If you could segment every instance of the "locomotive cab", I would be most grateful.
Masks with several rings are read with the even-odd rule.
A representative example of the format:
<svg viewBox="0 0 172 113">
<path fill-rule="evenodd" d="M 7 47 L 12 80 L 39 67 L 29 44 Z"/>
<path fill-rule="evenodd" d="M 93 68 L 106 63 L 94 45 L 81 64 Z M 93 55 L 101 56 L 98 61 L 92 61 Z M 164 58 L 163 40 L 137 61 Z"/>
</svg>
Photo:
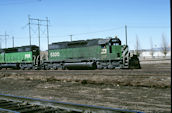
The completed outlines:
<svg viewBox="0 0 172 113">
<path fill-rule="evenodd" d="M 116 37 L 111 39 L 109 43 L 112 45 L 121 45 L 121 42 L 119 38 L 117 38 L 117 35 Z"/>
<path fill-rule="evenodd" d="M 114 58 L 120 58 L 121 56 L 121 46 L 122 48 L 121 43 L 121 41 L 118 37 L 117 39 L 117 35 L 115 38 L 111 38 L 109 42 L 109 53 L 113 55 L 110 55 Z"/>
</svg>

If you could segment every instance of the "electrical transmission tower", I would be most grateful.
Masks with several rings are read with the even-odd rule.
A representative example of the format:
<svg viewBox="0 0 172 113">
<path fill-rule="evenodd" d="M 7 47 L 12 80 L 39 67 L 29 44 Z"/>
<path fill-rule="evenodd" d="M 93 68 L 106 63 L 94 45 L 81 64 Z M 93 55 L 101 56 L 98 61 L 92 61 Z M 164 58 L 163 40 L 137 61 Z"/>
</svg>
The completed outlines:
<svg viewBox="0 0 172 113">
<path fill-rule="evenodd" d="M 49 43 L 49 23 L 48 25 L 49 21 L 47 16 L 45 20 L 36 18 L 31 18 L 29 14 L 28 18 L 29 22 L 28 24 L 29 26 L 29 42 L 31 46 L 31 36 L 32 38 L 31 33 L 31 25 L 36 25 L 38 26 L 38 35 L 39 47 L 40 49 L 40 26 L 46 26 L 47 30 L 47 46 Z M 42 22 L 46 22 L 46 25 L 42 24 L 39 24 Z M 36 21 L 38 22 L 36 24 L 31 22 L 35 22 Z"/>
</svg>

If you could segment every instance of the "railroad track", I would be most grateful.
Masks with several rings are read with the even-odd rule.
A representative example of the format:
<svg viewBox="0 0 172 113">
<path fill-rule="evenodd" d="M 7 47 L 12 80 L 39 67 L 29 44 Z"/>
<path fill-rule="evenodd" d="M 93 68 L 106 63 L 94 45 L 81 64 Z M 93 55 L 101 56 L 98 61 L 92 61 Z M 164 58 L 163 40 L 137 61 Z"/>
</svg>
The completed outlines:
<svg viewBox="0 0 172 113">
<path fill-rule="evenodd" d="M 127 110 L 122 109 L 110 108 L 105 107 L 88 105 L 78 104 L 63 102 L 48 100 L 38 99 L 26 97 L 16 96 L 0 94 L 0 113 L 143 113 L 143 112 Z"/>
<path fill-rule="evenodd" d="M 62 74 L 69 75 L 94 75 L 113 76 L 126 76 L 126 72 L 128 76 L 139 77 L 156 76 L 154 75 L 159 76 L 164 76 L 164 74 L 168 75 L 170 72 L 170 70 L 168 69 L 163 70 L 159 69 L 160 70 L 143 70 L 145 71 L 137 70 L 93 70 L 95 71 L 85 70 L 80 71 L 78 70 L 64 70 L 66 71 L 62 70 L 0 70 L 0 75 L 2 74 L 6 74 L 10 75 L 14 74 L 18 75 L 16 74 L 23 75 L 43 75 L 41 76 L 46 75 L 58 75 Z"/>
</svg>

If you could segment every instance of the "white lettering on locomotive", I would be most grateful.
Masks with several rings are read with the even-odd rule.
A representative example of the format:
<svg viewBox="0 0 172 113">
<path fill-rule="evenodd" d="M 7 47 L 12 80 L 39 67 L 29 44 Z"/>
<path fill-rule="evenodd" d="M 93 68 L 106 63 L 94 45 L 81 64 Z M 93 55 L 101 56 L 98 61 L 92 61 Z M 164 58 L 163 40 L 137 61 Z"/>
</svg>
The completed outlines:
<svg viewBox="0 0 172 113">
<path fill-rule="evenodd" d="M 107 49 L 101 49 L 101 54 L 106 54 L 107 53 Z"/>
<path fill-rule="evenodd" d="M 60 55 L 60 53 L 58 52 L 51 52 L 50 55 L 52 57 L 59 57 Z"/>
<path fill-rule="evenodd" d="M 29 54 L 25 54 L 25 58 L 30 58 L 32 56 Z"/>
</svg>

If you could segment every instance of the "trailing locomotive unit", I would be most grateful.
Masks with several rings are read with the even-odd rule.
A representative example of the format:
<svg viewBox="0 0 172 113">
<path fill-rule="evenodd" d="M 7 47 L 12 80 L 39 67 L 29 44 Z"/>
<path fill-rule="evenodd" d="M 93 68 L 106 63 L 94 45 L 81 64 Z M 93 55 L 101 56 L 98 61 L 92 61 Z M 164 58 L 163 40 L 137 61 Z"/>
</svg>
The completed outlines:
<svg viewBox="0 0 172 113">
<path fill-rule="evenodd" d="M 105 69 L 124 68 L 140 68 L 140 65 L 139 60 L 135 54 L 131 58 L 127 45 L 121 45 L 121 42 L 119 38 L 115 37 L 116 38 L 102 39 L 80 40 L 79 41 L 63 42 L 53 43 L 49 45 L 48 56 L 48 61 L 44 61 L 43 65 L 41 66 L 45 69 L 56 69 L 60 68 L 65 69 Z"/>
<path fill-rule="evenodd" d="M 0 69 L 4 68 L 8 68 L 23 69 L 37 69 L 39 67 L 40 61 L 39 56 L 40 52 L 39 51 L 39 47 L 34 45 L 30 45 L 32 46 L 26 46 L 10 48 L 0 49 Z"/>
</svg>

